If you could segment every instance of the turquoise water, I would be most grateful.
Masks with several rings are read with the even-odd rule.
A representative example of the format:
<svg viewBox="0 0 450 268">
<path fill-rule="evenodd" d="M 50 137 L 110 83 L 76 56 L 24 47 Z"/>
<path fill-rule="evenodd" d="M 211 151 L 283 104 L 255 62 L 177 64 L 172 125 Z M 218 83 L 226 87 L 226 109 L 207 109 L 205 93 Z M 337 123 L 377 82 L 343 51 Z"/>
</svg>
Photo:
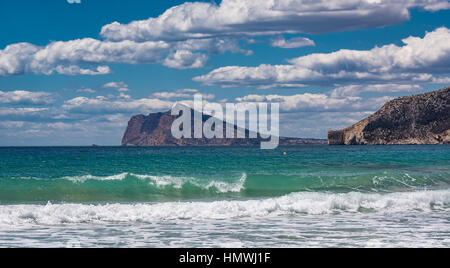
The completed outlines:
<svg viewBox="0 0 450 268">
<path fill-rule="evenodd" d="M 357 247 L 372 246 L 450 246 L 450 146 L 388 146 L 348 147 L 306 146 L 283 148 L 272 151 L 238 147 L 172 148 L 75 147 L 67 148 L 0 148 L 0 246 L 49 246 L 64 247 L 71 246 L 182 247 L 227 246 L 240 247 L 353 246 Z"/>
</svg>

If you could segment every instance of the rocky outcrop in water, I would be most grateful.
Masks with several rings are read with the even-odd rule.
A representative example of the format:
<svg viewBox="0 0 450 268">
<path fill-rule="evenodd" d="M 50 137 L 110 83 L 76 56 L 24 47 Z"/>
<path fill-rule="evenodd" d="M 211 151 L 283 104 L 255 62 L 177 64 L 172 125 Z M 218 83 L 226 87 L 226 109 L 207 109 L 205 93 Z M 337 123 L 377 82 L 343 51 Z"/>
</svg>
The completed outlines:
<svg viewBox="0 0 450 268">
<path fill-rule="evenodd" d="M 411 144 L 450 144 L 450 87 L 448 87 L 437 91 L 413 96 L 399 98 L 391 101 L 386 104 L 377 112 L 371 116 L 343 130 L 333 131 L 328 132 L 328 141 L 330 145 L 378 145 Z"/>
<path fill-rule="evenodd" d="M 172 116 L 170 111 L 163 113 L 154 113 L 147 116 L 143 115 L 137 115 L 132 117 L 128 124 L 128 126 L 122 140 L 122 145 L 125 146 L 259 146 L 264 139 L 259 136 L 253 139 L 247 138 L 241 139 L 218 138 L 208 139 L 207 138 L 177 139 L 172 136 L 171 130 L 172 124 L 177 118 L 177 116 Z M 326 140 L 314 139 L 288 138 L 280 137 L 280 146 L 291 146 L 313 144 L 326 144 Z M 208 120 L 211 116 L 203 115 L 203 123 Z M 237 130 L 237 126 L 230 126 L 234 129 L 236 137 Z M 224 131 L 229 124 L 224 124 Z M 246 137 L 248 137 L 248 130 L 245 130 L 246 134 Z"/>
</svg>

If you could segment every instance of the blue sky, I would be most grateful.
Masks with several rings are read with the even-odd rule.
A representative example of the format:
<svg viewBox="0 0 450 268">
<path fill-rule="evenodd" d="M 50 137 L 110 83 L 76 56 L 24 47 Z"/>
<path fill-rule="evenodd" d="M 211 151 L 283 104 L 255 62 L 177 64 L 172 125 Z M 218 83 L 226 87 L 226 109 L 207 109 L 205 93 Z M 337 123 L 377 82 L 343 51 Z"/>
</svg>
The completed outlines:
<svg viewBox="0 0 450 268">
<path fill-rule="evenodd" d="M 307 1 L 303 0 L 253 1 L 248 0 L 200 1 L 189 3 L 185 1 L 85 0 L 71 4 L 66 0 L 32 1 L 19 0 L 0 3 L 0 91 L 0 146 L 31 145 L 118 145 L 130 115 L 168 110 L 175 101 L 191 100 L 194 93 L 200 92 L 210 101 L 246 102 L 275 101 L 281 104 L 281 134 L 287 136 L 325 138 L 327 130 L 345 127 L 376 111 L 385 102 L 395 97 L 430 91 L 450 85 L 450 3 L 445 0 L 379 0 Z"/>
</svg>

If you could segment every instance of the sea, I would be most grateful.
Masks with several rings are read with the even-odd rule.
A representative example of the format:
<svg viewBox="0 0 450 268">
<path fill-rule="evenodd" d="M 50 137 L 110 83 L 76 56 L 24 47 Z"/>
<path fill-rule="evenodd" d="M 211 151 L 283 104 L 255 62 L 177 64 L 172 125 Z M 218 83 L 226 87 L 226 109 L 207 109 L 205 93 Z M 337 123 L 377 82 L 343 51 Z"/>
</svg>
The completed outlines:
<svg viewBox="0 0 450 268">
<path fill-rule="evenodd" d="M 275 150 L 261 150 L 257 147 L 31 147 L 0 147 L 0 247 L 92 247 L 209 248 L 360 247 L 450 247 L 450 146 L 313 146 L 281 147 Z"/>
</svg>

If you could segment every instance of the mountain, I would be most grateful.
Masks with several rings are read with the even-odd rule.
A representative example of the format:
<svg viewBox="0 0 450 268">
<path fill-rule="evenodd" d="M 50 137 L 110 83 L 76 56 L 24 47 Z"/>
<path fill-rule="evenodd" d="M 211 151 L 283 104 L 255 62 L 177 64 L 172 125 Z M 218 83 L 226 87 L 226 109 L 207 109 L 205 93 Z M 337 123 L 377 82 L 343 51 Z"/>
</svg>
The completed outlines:
<svg viewBox="0 0 450 268">
<path fill-rule="evenodd" d="M 343 130 L 333 131 L 328 132 L 328 141 L 330 145 L 379 145 L 402 144 L 450 144 L 450 86 L 440 90 L 428 93 L 395 99 L 385 104 L 381 109 L 371 116 Z"/>
<path fill-rule="evenodd" d="M 129 122 L 125 133 L 122 140 L 122 146 L 258 146 L 266 140 L 261 138 L 258 133 L 258 138 L 252 139 L 247 138 L 243 139 L 214 138 L 214 139 L 201 138 L 197 139 L 177 139 L 172 136 L 171 130 L 172 124 L 178 117 L 176 116 L 172 116 L 170 111 L 163 113 L 152 113 L 147 116 L 143 115 L 137 115 L 132 117 Z M 326 140 L 313 139 L 289 138 L 281 137 L 279 144 L 282 146 L 291 146 L 311 144 L 326 144 Z M 238 130 L 236 126 L 224 123 L 224 134 L 225 132 L 226 126 L 234 128 L 235 136 Z M 204 114 L 202 118 L 203 123 L 212 117 Z M 246 137 L 248 137 L 249 131 L 245 129 Z"/>
</svg>

